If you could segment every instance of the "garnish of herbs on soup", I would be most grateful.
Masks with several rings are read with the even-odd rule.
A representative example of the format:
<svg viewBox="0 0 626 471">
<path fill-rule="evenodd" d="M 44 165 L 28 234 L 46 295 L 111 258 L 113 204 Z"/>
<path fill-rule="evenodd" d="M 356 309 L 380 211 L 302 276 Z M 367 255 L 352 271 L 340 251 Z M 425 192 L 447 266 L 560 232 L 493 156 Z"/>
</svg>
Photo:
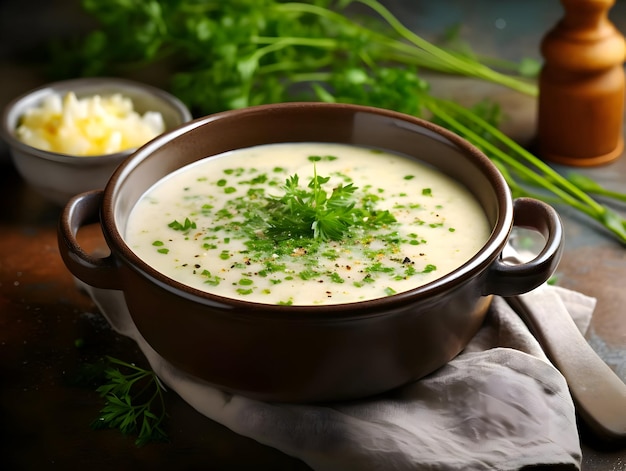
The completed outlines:
<svg viewBox="0 0 626 471">
<path fill-rule="evenodd" d="M 305 305 L 333 304 L 362 301 L 404 292 L 432 281 L 461 266 L 479 250 L 488 238 L 489 226 L 480 205 L 464 187 L 438 171 L 407 157 L 382 151 L 341 144 L 315 143 L 281 143 L 246 148 L 198 161 L 175 172 L 154 185 L 138 202 L 129 219 L 125 237 L 132 250 L 153 267 L 177 281 L 213 294 L 266 304 Z"/>
</svg>

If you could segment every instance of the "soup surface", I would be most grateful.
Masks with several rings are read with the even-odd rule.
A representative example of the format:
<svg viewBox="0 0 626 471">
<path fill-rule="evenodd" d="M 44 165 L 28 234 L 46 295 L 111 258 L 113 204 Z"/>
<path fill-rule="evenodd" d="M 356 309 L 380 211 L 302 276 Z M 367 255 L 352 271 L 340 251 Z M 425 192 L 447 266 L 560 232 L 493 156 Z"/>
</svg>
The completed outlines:
<svg viewBox="0 0 626 471">
<path fill-rule="evenodd" d="M 284 143 L 245 148 L 198 161 L 169 175 L 146 192 L 132 210 L 124 237 L 133 251 L 148 264 L 173 279 L 197 289 L 227 297 L 269 304 L 319 305 L 355 302 L 388 296 L 426 284 L 456 269 L 478 252 L 489 237 L 490 227 L 479 204 L 466 188 L 438 171 L 406 157 L 377 150 L 339 144 L 315 143 Z"/>
</svg>

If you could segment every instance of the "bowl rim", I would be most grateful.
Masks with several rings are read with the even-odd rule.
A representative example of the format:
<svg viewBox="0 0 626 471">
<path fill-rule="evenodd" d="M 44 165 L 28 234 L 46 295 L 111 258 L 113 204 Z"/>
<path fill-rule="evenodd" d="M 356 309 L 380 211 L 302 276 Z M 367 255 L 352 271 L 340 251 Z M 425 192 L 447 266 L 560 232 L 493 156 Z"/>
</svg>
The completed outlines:
<svg viewBox="0 0 626 471">
<path fill-rule="evenodd" d="M 104 236 L 113 253 L 135 272 L 152 283 L 180 297 L 203 304 L 228 308 L 229 316 L 255 317 L 260 312 L 278 319 L 288 319 L 295 322 L 317 320 L 329 322 L 328 314 L 332 312 L 334 320 L 367 316 L 389 315 L 389 312 L 420 300 L 436 298 L 449 292 L 451 288 L 464 284 L 486 269 L 499 256 L 507 241 L 513 225 L 513 200 L 504 178 L 495 166 L 483 152 L 456 134 L 426 120 L 395 111 L 362 105 L 314 102 L 291 102 L 255 106 L 222 112 L 195 119 L 174 130 L 163 134 L 148 143 L 123 162 L 115 171 L 104 189 L 100 213 Z M 309 109 L 322 108 L 334 108 L 374 114 L 379 117 L 387 117 L 417 125 L 458 148 L 462 154 L 474 160 L 475 164 L 492 184 L 498 203 L 498 209 L 495 222 L 491 226 L 491 233 L 480 250 L 464 263 L 450 272 L 430 282 L 412 289 L 385 297 L 347 303 L 312 305 L 281 305 L 248 301 L 209 293 L 179 282 L 153 268 L 133 251 L 120 233 L 116 220 L 116 196 L 129 173 L 141 162 L 162 146 L 201 126 L 221 119 L 235 119 L 239 116 L 254 113 L 278 112 L 295 108 Z M 323 317 L 318 317 L 322 311 Z"/>
<path fill-rule="evenodd" d="M 83 156 L 43 150 L 26 144 L 15 137 L 15 125 L 24 111 L 21 107 L 24 103 L 33 100 L 39 103 L 48 95 L 56 93 L 65 93 L 73 91 L 81 95 L 81 89 L 87 89 L 103 87 L 115 89 L 119 88 L 119 93 L 124 94 L 124 90 L 132 90 L 156 97 L 159 101 L 166 104 L 180 116 L 180 125 L 187 123 L 193 119 L 191 112 L 183 102 L 171 93 L 151 85 L 130 79 L 114 77 L 81 77 L 44 84 L 23 93 L 14 98 L 4 107 L 0 120 L 0 135 L 10 147 L 22 152 L 47 160 L 68 164 L 88 165 L 99 165 L 109 160 L 121 160 L 136 152 L 139 148 L 133 148 L 113 153 Z M 87 92 L 93 94 L 96 92 Z"/>
</svg>

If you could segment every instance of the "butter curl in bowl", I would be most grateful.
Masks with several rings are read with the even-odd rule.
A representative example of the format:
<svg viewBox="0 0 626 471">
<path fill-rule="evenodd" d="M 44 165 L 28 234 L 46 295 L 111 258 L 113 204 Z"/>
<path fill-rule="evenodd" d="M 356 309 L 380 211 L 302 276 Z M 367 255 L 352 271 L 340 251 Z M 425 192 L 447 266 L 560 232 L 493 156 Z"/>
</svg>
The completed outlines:
<svg viewBox="0 0 626 471">
<path fill-rule="evenodd" d="M 63 205 L 74 195 L 90 190 L 104 188 L 117 166 L 137 149 L 157 136 L 190 120 L 192 115 L 182 102 L 170 94 L 158 88 L 130 80 L 114 78 L 81 78 L 52 83 L 30 91 L 16 98 L 5 107 L 0 128 L 0 133 L 9 146 L 12 160 L 19 173 L 35 190 L 54 203 Z"/>
</svg>

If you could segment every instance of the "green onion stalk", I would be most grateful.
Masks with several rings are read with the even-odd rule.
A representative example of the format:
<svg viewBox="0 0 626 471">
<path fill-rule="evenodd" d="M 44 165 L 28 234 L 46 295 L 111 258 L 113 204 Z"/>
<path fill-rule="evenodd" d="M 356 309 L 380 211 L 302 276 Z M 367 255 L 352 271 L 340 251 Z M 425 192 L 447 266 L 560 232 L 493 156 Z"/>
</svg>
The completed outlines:
<svg viewBox="0 0 626 471">
<path fill-rule="evenodd" d="M 507 181 L 514 195 L 536 197 L 554 205 L 565 204 L 594 219 L 606 228 L 622 243 L 626 243 L 626 221 L 619 214 L 592 198 L 588 192 L 623 201 L 626 195 L 606 190 L 587 177 L 577 175 L 566 178 L 533 154 L 511 139 L 498 129 L 471 111 L 453 102 L 430 97 L 426 106 L 437 120 L 479 148 L 495 163 Z M 533 193 L 520 184 L 520 181 L 525 182 L 530 186 L 542 189 L 546 193 Z M 472 127 L 482 130 L 483 134 Z"/>
</svg>

